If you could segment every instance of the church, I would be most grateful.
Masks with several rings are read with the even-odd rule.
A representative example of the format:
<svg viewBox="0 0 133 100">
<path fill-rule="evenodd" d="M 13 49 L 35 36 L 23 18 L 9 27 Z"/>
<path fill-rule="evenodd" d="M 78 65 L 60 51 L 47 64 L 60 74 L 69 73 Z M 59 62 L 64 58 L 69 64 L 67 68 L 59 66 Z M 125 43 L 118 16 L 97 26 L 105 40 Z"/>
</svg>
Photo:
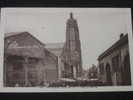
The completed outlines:
<svg viewBox="0 0 133 100">
<path fill-rule="evenodd" d="M 48 43 L 45 45 L 46 49 L 50 51 L 52 53 L 58 57 L 58 77 L 59 79 L 64 78 L 68 78 L 75 79 L 79 77 L 81 77 L 82 73 L 82 63 L 81 52 L 81 48 L 79 32 L 77 21 L 77 20 L 73 18 L 73 13 L 70 13 L 70 17 L 67 21 L 66 26 L 66 38 L 65 42 L 59 43 Z"/>
<path fill-rule="evenodd" d="M 71 78 L 76 79 L 76 78 L 81 76 L 82 72 L 82 68 L 81 47 L 79 35 L 79 31 L 77 21 L 75 18 L 74 20 L 73 13 L 70 13 L 70 17 L 67 21 L 66 26 L 66 38 L 65 42 L 61 56 L 61 60 L 63 63 L 63 68 L 64 70 L 62 72 L 63 77 L 67 78 Z"/>
<path fill-rule="evenodd" d="M 56 82 L 59 79 L 64 78 L 68 78 L 75 79 L 82 76 L 82 67 L 81 48 L 80 39 L 78 26 L 76 18 L 75 20 L 72 13 L 70 13 L 70 17 L 67 21 L 66 26 L 66 39 L 64 43 L 52 43 L 44 44 L 30 33 L 28 32 L 15 32 L 7 33 L 5 34 L 4 43 L 4 86 L 11 87 L 18 86 L 22 87 L 29 86 L 43 86 L 45 82 L 46 83 Z"/>
</svg>

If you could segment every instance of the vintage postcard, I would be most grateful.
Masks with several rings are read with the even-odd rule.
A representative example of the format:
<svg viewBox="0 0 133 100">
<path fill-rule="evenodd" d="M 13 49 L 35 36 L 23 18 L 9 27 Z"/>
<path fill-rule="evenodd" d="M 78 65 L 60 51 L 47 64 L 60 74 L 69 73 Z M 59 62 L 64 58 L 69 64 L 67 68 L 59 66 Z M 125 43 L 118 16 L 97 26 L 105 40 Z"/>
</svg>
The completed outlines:
<svg viewBox="0 0 133 100">
<path fill-rule="evenodd" d="M 133 91 L 133 39 L 132 29 L 131 8 L 1 8 L 1 24 L 0 29 L 1 33 L 0 40 L 1 45 L 0 50 L 1 63 L 0 68 L 0 92 L 66 92 L 83 92 L 110 91 Z"/>
</svg>

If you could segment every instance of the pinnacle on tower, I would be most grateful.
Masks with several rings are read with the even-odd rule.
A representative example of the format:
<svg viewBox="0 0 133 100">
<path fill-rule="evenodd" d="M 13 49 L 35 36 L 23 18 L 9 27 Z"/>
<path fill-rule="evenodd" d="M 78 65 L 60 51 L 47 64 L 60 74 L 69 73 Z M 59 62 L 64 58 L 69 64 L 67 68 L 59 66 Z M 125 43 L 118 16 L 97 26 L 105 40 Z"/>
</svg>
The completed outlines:
<svg viewBox="0 0 133 100">
<path fill-rule="evenodd" d="M 73 19 L 73 13 L 71 12 L 70 14 L 70 18 Z"/>
</svg>

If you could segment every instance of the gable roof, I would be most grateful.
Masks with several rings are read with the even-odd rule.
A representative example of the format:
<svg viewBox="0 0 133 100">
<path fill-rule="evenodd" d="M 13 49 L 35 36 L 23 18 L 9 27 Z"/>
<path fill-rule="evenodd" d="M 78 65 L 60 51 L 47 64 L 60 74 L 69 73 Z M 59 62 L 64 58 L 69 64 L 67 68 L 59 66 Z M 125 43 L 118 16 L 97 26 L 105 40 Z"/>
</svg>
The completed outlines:
<svg viewBox="0 0 133 100">
<path fill-rule="evenodd" d="M 110 53 L 111 53 L 119 47 L 125 44 L 126 43 L 128 43 L 128 34 L 125 35 L 117 41 L 109 48 L 106 50 L 101 54 L 100 55 L 98 58 L 98 60 L 99 60 L 105 57 L 106 56 L 110 55 Z"/>
<path fill-rule="evenodd" d="M 35 37 L 32 35 L 31 34 L 31 33 L 24 31 L 26 32 L 15 32 L 5 33 L 4 36 L 5 34 L 5 39 L 9 39 L 8 38 L 14 37 L 14 39 L 18 37 L 17 36 L 24 34 L 25 34 L 29 35 L 39 43 L 44 46 L 46 45 L 43 43 Z"/>
</svg>

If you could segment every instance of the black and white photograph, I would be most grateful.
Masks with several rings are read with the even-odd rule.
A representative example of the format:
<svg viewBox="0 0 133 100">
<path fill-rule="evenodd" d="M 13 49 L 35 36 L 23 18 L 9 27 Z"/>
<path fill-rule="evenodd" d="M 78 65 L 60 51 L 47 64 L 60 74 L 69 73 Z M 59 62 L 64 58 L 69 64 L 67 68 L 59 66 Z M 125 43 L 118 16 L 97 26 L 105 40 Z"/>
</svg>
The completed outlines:
<svg viewBox="0 0 133 100">
<path fill-rule="evenodd" d="M 133 48 L 133 41 L 131 19 L 131 8 L 1 8 L 1 28 L 2 32 L 1 36 L 1 40 L 3 44 L 2 51 L 3 49 L 2 55 L 3 63 L 0 67 L 1 71 L 0 81 L 2 85 L 1 87 L 5 89 L 7 88 L 11 88 L 15 89 L 19 88 L 23 89 L 28 88 L 38 88 L 42 91 L 46 89 L 64 89 L 62 90 L 69 89 L 73 90 L 77 88 L 94 91 L 97 89 L 104 89 L 109 88 L 113 90 L 113 87 L 118 88 L 120 87 L 121 89 L 127 87 L 129 90 L 132 86 L 133 56 L 132 52 Z"/>
</svg>

